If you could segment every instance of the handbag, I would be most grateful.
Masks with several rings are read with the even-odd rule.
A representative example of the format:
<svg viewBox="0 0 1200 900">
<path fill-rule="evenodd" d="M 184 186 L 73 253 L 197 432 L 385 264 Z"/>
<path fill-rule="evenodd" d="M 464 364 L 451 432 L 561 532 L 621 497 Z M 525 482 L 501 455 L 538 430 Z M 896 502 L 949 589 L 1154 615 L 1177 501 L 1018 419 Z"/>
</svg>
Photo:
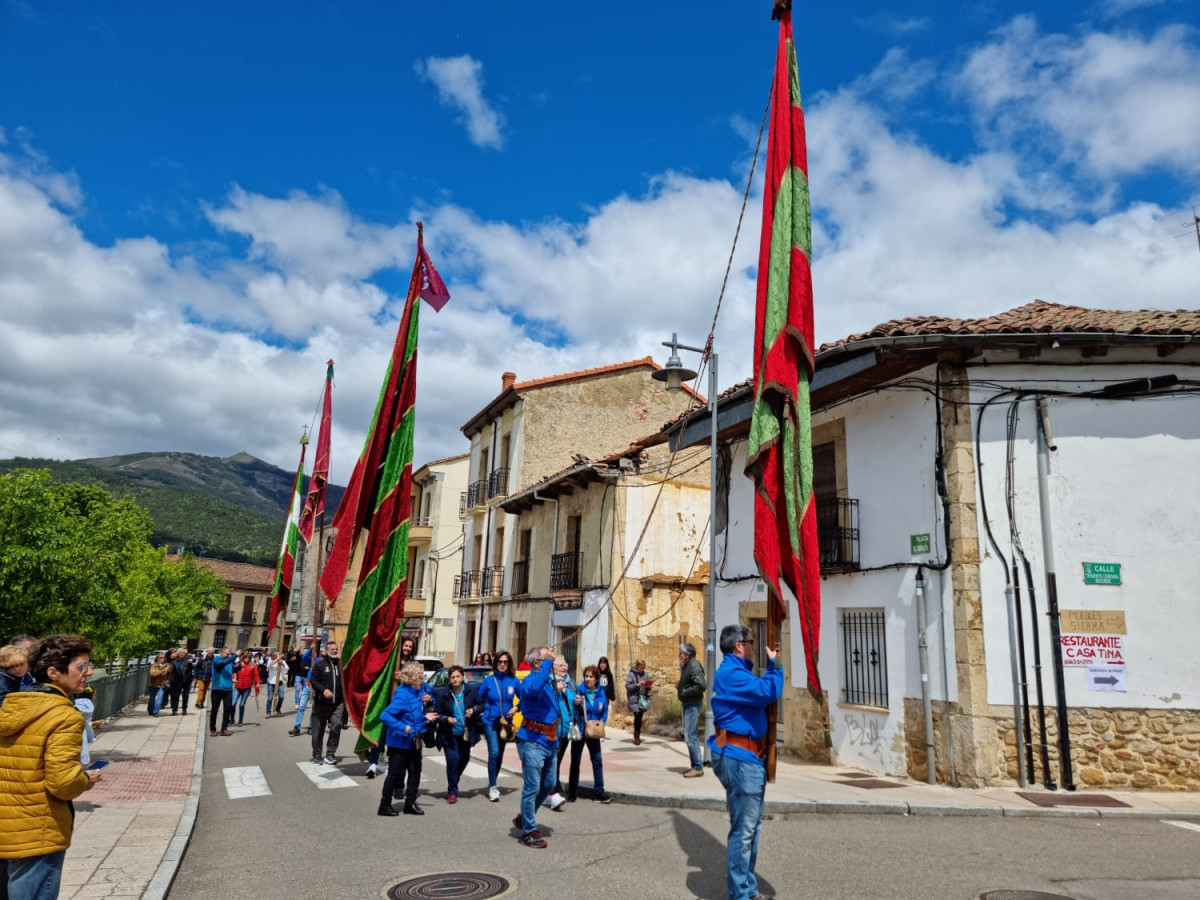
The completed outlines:
<svg viewBox="0 0 1200 900">
<path fill-rule="evenodd" d="M 567 736 L 567 739 L 571 741 L 579 741 L 584 738 L 577 720 L 572 720 Z"/>
<path fill-rule="evenodd" d="M 589 739 L 600 739 L 605 737 L 605 723 L 600 720 L 587 720 L 585 727 L 585 736 Z"/>
<path fill-rule="evenodd" d="M 497 717 L 494 723 L 494 729 L 500 741 L 509 742 L 513 740 L 514 736 L 514 732 L 512 723 L 502 715 Z M 496 686 L 498 701 L 503 708 L 503 696 L 497 680 L 494 675 L 492 678 Z"/>
<path fill-rule="evenodd" d="M 647 694 L 643 693 L 638 696 L 637 703 L 638 710 L 643 712 L 651 708 L 651 697 Z"/>
</svg>

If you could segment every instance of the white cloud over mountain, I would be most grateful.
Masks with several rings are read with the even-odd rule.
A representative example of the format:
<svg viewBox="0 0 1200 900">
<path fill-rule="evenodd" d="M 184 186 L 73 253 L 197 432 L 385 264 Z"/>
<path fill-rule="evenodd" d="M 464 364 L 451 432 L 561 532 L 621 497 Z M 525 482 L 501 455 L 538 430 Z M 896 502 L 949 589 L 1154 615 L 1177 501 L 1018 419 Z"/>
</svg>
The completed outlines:
<svg viewBox="0 0 1200 900">
<path fill-rule="evenodd" d="M 466 449 L 458 427 L 498 392 L 504 370 L 529 378 L 665 352 L 659 343 L 676 330 L 686 343 L 703 344 L 723 276 L 741 200 L 742 184 L 665 172 L 596 208 L 580 223 L 551 220 L 525 224 L 488 220 L 457 204 L 412 210 L 410 222 L 372 223 L 354 212 L 336 191 L 270 197 L 236 188 L 206 209 L 216 236 L 230 240 L 227 256 L 202 260 L 148 235 L 99 246 L 79 226 L 87 191 L 65 167 L 11 141 L 0 153 L 0 454 L 70 458 L 157 448 L 225 455 L 243 449 L 290 469 L 301 427 L 314 419 L 327 357 L 336 359 L 334 480 L 344 482 L 361 445 L 394 337 L 401 298 L 380 288 L 380 273 L 411 271 L 418 217 L 425 221 L 427 245 L 454 297 L 440 314 L 421 309 L 417 462 Z M 1200 107 L 1196 94 L 1200 57 L 1189 33 L 1046 35 L 1022 18 L 971 51 L 955 81 L 981 140 L 968 154 L 940 155 L 901 121 L 880 76 L 808 101 L 818 341 L 832 340 L 892 318 L 920 314 L 987 315 L 1034 299 L 1112 308 L 1193 306 L 1199 259 L 1188 241 L 1174 241 L 1182 209 L 1198 198 L 1181 196 L 1176 211 L 1120 195 L 1134 177 L 1162 169 L 1194 173 L 1196 161 L 1175 138 Z M 724 385 L 748 377 L 760 200 L 752 196 L 716 335 Z M 913 105 L 936 86 L 926 60 L 900 96 Z M 1027 164 L 1026 146 L 1041 141 L 1052 158 L 1035 168 Z M 907 57 L 889 54 L 877 74 L 894 71 Z M 1109 95 L 1110 115 L 1087 116 Z"/>
</svg>

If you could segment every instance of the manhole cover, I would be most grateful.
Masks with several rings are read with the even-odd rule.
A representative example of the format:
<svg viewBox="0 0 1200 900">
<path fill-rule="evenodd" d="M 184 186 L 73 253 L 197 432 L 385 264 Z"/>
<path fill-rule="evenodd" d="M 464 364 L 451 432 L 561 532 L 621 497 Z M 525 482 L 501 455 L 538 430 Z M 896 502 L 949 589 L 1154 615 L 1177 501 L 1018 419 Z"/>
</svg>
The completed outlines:
<svg viewBox="0 0 1200 900">
<path fill-rule="evenodd" d="M 1064 895 L 1032 890 L 996 890 L 980 894 L 978 900 L 1072 900 L 1074 899 Z"/>
<path fill-rule="evenodd" d="M 511 885 L 505 877 L 486 873 L 466 872 L 452 872 L 418 876 L 397 884 L 388 890 L 386 896 L 392 900 L 485 900 L 503 895 Z"/>
</svg>

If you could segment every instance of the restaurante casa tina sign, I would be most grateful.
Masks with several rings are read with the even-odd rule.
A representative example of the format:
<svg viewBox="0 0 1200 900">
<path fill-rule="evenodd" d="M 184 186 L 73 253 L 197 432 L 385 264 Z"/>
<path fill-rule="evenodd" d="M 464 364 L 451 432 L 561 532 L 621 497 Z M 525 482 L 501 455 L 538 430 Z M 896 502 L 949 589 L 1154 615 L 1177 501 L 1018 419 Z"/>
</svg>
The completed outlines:
<svg viewBox="0 0 1200 900">
<path fill-rule="evenodd" d="M 1084 579 L 1084 584 L 1105 585 L 1121 585 L 1121 578 L 1120 563 L 1082 562 Z"/>
</svg>

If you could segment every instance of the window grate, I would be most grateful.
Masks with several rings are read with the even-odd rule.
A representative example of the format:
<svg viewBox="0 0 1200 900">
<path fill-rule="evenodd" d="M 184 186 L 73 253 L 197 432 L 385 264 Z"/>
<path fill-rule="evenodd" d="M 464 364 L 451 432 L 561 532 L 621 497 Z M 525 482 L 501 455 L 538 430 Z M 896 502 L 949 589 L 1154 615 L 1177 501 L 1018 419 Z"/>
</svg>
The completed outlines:
<svg viewBox="0 0 1200 900">
<path fill-rule="evenodd" d="M 885 615 L 882 609 L 839 610 L 843 657 L 843 677 L 842 700 L 846 703 L 884 708 L 888 707 L 887 665 L 885 633 Z"/>
</svg>

